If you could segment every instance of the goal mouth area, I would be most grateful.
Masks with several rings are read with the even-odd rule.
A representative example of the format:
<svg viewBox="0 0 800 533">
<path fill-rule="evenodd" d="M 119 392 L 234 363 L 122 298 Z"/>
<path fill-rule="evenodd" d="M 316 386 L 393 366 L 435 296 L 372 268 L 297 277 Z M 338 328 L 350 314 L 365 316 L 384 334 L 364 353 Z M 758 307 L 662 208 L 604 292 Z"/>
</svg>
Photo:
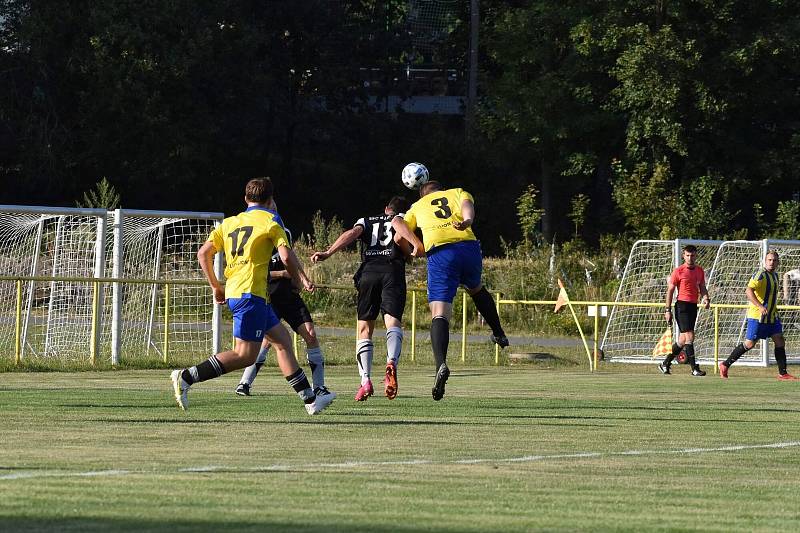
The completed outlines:
<svg viewBox="0 0 800 533">
<path fill-rule="evenodd" d="M 751 277 L 761 269 L 767 251 L 776 250 L 782 260 L 779 267 L 778 307 L 788 350 L 800 344 L 800 279 L 789 272 L 800 271 L 800 240 L 719 241 L 678 239 L 673 240 L 641 240 L 632 246 L 615 299 L 619 305 L 612 306 L 600 346 L 609 362 L 646 364 L 659 358 L 652 358 L 652 352 L 667 327 L 663 314 L 667 279 L 671 272 L 683 262 L 681 255 L 684 246 L 691 244 L 697 247 L 698 263 L 704 270 L 706 283 L 712 303 L 710 311 L 700 306 L 695 324 L 695 354 L 700 364 L 712 364 L 716 352 L 722 361 L 743 340 L 746 328 L 747 286 Z M 764 367 L 774 364 L 773 346 L 765 340 L 738 360 L 737 365 L 760 366 Z M 788 360 L 793 364 L 800 359 L 800 354 L 788 353 Z M 680 334 L 674 321 L 672 325 L 673 340 Z"/>
<path fill-rule="evenodd" d="M 222 213 L 116 209 L 112 212 L 103 209 L 0 205 L 0 269 L 5 278 L 0 284 L 0 347 L 17 358 L 34 357 L 69 360 L 109 358 L 113 364 L 118 364 L 122 353 L 131 359 L 150 352 L 167 360 L 167 351 L 212 354 L 219 351 L 221 327 L 220 312 L 203 280 L 196 254 L 211 232 L 225 218 Z M 219 254 L 215 259 L 215 272 L 222 279 L 222 260 Z M 150 283 L 136 283 L 143 280 L 154 280 Z"/>
</svg>

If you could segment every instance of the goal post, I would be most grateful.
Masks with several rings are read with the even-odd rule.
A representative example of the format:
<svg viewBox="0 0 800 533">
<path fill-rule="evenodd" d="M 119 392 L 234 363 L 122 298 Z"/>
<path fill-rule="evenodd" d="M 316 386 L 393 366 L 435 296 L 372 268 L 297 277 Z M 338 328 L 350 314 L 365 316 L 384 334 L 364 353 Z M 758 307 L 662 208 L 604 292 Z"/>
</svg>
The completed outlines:
<svg viewBox="0 0 800 533">
<path fill-rule="evenodd" d="M 664 318 L 663 306 L 665 295 L 667 279 L 672 271 L 681 262 L 681 251 L 684 246 L 691 244 L 697 246 L 698 264 L 711 264 L 721 241 L 677 239 L 675 240 L 641 240 L 634 243 L 625 266 L 615 300 L 616 302 L 663 304 L 657 307 L 613 306 L 610 313 L 601 347 L 607 359 L 613 362 L 650 362 L 653 348 L 667 327 Z"/>
<path fill-rule="evenodd" d="M 164 357 L 162 340 L 167 332 L 170 352 L 202 354 L 219 352 L 221 348 L 221 322 L 220 305 L 213 303 L 213 296 L 205 283 L 192 285 L 174 284 L 167 291 L 164 283 L 114 283 L 112 324 L 105 334 L 110 346 L 112 363 L 118 363 L 122 353 L 126 356 L 146 356 L 152 353 Z M 113 213 L 114 227 L 111 263 L 114 277 L 127 279 L 182 280 L 204 280 L 203 275 L 195 254 L 211 232 L 225 217 L 220 213 L 117 209 Z M 169 296 L 169 332 L 165 331 L 166 296 Z M 214 263 L 222 263 L 218 253 Z"/>
<path fill-rule="evenodd" d="M 92 325 L 96 309 L 92 306 L 95 300 L 94 285 L 89 279 L 102 276 L 101 261 L 98 257 L 98 228 L 102 227 L 107 214 L 101 209 L 61 208 L 33 206 L 0 206 L 0 273 L 5 276 L 33 277 L 38 276 L 84 278 L 86 282 L 38 281 L 29 280 L 23 283 L 21 313 L 20 357 L 35 356 L 70 359 L 86 357 L 86 348 L 96 345 L 93 336 L 96 332 Z M 3 281 L 0 285 L 0 342 L 3 346 L 16 345 L 15 323 L 7 319 L 14 314 L 15 299 L 9 296 L 15 282 Z"/>
<path fill-rule="evenodd" d="M 746 241 L 716 241 L 679 239 L 672 241 L 637 241 L 632 247 L 615 300 L 619 302 L 638 303 L 663 303 L 668 274 L 682 262 L 681 251 L 686 244 L 694 244 L 698 249 L 698 262 L 705 270 L 707 287 L 713 303 L 743 307 L 720 307 L 717 311 L 718 350 L 721 358 L 726 357 L 734 347 L 744 339 L 746 310 L 743 306 L 747 304 L 745 293 L 749 279 L 762 266 L 767 250 L 776 250 L 782 259 L 778 270 L 780 281 L 778 303 L 797 305 L 800 301 L 800 287 L 791 288 L 793 300 L 783 301 L 784 280 L 783 273 L 800 268 L 800 241 L 774 240 Z M 606 358 L 612 362 L 652 363 L 658 360 L 652 357 L 653 348 L 666 328 L 661 307 L 614 306 L 611 311 L 601 346 Z M 700 306 L 695 327 L 695 353 L 699 363 L 712 364 L 714 360 L 715 323 L 713 310 L 707 310 Z M 790 355 L 800 341 L 800 310 L 785 309 L 779 311 L 787 343 L 787 351 L 792 362 L 800 360 L 797 355 Z M 765 341 L 741 357 L 739 365 L 766 366 L 774 361 L 774 350 Z M 677 326 L 673 323 L 673 335 L 678 336 Z"/>
<path fill-rule="evenodd" d="M 0 275 L 6 280 L 0 280 L 0 352 L 15 353 L 18 341 L 20 357 L 46 357 L 68 361 L 104 358 L 117 365 L 122 358 L 133 358 L 162 353 L 163 342 L 168 336 L 170 353 L 212 354 L 221 350 L 221 311 L 207 286 L 196 258 L 196 251 L 225 216 L 219 213 L 168 211 L 116 210 L 0 205 Z M 222 259 L 218 253 L 215 259 L 215 271 L 222 278 Z M 109 278 L 123 279 L 113 283 L 92 281 Z M 25 278 L 19 292 L 14 277 Z M 168 308 L 170 319 L 167 332 L 164 314 Z M 32 277 L 59 278 L 42 281 L 26 279 Z M 175 281 L 166 291 L 164 282 Z"/>
</svg>

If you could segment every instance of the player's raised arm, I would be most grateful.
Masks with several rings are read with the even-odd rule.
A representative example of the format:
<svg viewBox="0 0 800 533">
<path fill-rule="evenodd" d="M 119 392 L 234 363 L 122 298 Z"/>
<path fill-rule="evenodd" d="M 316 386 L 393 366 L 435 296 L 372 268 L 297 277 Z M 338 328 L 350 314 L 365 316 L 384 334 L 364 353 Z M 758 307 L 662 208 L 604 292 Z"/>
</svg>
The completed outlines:
<svg viewBox="0 0 800 533">
<path fill-rule="evenodd" d="M 363 232 L 363 226 L 358 225 L 342 233 L 330 247 L 325 252 L 316 252 L 311 256 L 311 260 L 313 263 L 324 261 L 339 250 L 348 246 L 357 240 Z"/>
<path fill-rule="evenodd" d="M 218 279 L 214 271 L 213 264 L 213 258 L 217 251 L 212 241 L 206 241 L 197 252 L 198 260 L 202 270 L 208 282 L 212 289 L 214 295 L 214 299 L 217 304 L 224 304 L 226 299 L 224 289 Z"/>
</svg>

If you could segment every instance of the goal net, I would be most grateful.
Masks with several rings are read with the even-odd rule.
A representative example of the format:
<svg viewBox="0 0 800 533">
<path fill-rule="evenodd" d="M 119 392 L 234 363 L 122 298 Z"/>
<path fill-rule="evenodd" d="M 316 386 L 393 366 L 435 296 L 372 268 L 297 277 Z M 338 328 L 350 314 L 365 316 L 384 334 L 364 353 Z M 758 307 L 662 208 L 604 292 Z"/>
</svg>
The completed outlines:
<svg viewBox="0 0 800 533">
<path fill-rule="evenodd" d="M 130 210 L 115 211 L 16 206 L 0 206 L 0 276 L 73 278 L 42 281 L 24 280 L 19 291 L 16 280 L 0 280 L 0 351 L 13 354 L 20 339 L 20 357 L 55 357 L 65 360 L 87 360 L 92 346 L 97 346 L 96 357 L 110 358 L 115 365 L 122 357 L 163 356 L 167 346 L 170 355 L 190 354 L 205 355 L 219 351 L 220 315 L 198 265 L 196 252 L 223 215 L 219 213 L 165 212 Z M 93 283 L 90 278 L 122 278 L 124 282 Z M 21 296 L 20 334 L 17 333 L 17 293 Z M 216 271 L 221 274 L 221 261 L 218 257 Z M 169 286 L 151 280 L 171 281 Z"/>
<path fill-rule="evenodd" d="M 102 263 L 98 258 L 106 214 L 103 210 L 32 208 L 3 205 L 0 209 L 0 275 L 28 277 L 41 276 L 89 279 L 102 273 Z M 71 359 L 87 357 L 87 347 L 92 345 L 93 283 L 77 281 L 25 281 L 18 287 L 15 281 L 0 281 L 0 345 L 6 353 L 14 353 L 19 332 L 20 349 L 23 355 Z M 20 324 L 17 333 L 17 303 L 20 296 Z"/>
<path fill-rule="evenodd" d="M 652 351 L 666 327 L 663 317 L 663 307 L 667 278 L 673 269 L 682 263 L 681 250 L 688 243 L 698 247 L 698 263 L 705 268 L 706 284 L 714 304 L 743 305 L 747 303 L 745 293 L 749 279 L 761 266 L 767 250 L 774 249 L 781 255 L 779 275 L 782 279 L 778 303 L 796 305 L 800 302 L 800 285 L 782 274 L 800 268 L 800 241 L 706 241 L 676 240 L 672 241 L 637 241 L 632 248 L 615 301 L 629 303 L 647 303 L 660 304 L 652 307 L 630 306 L 613 306 L 601 347 L 607 359 L 613 362 L 653 362 Z M 746 309 L 721 307 L 717 311 L 718 355 L 723 358 L 744 339 Z M 705 310 L 701 305 L 696 319 L 694 347 L 698 361 L 708 364 L 714 361 L 715 322 L 713 309 Z M 792 361 L 791 349 L 795 342 L 800 340 L 800 310 L 783 309 L 779 312 L 787 342 L 787 350 Z M 740 358 L 740 364 L 765 365 L 774 360 L 767 342 L 763 343 Z M 677 328 L 673 323 L 673 336 L 678 334 Z"/>
<path fill-rule="evenodd" d="M 112 362 L 116 362 L 122 352 L 127 357 L 134 356 L 163 355 L 165 327 L 169 328 L 168 349 L 171 354 L 200 354 L 213 353 L 219 347 L 218 332 L 214 325 L 218 318 L 218 306 L 214 305 L 211 292 L 205 283 L 177 284 L 135 283 L 112 283 L 110 304 L 105 307 L 103 346 L 109 346 Z M 118 210 L 110 214 L 114 225 L 108 229 L 111 245 L 106 252 L 109 277 L 136 280 L 149 280 L 180 281 L 204 279 L 196 257 L 197 251 L 223 216 L 218 213 L 164 212 L 136 210 Z M 167 289 L 169 293 L 168 309 L 170 318 L 167 325 Z"/>
</svg>

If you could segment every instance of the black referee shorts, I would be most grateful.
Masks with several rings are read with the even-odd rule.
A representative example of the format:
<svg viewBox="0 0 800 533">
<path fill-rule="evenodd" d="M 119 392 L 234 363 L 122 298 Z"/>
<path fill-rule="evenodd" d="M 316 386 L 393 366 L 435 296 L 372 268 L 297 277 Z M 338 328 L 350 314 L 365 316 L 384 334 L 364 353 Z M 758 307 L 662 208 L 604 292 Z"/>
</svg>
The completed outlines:
<svg viewBox="0 0 800 533">
<path fill-rule="evenodd" d="M 675 306 L 674 317 L 681 333 L 694 331 L 698 311 L 698 307 L 696 303 L 677 300 Z"/>
<path fill-rule="evenodd" d="M 402 320 L 406 299 L 406 283 L 404 269 L 397 269 L 393 271 L 382 272 L 374 271 L 362 271 L 357 287 L 358 291 L 358 297 L 357 310 L 358 320 L 367 321 L 376 320 L 380 311 Z"/>
<path fill-rule="evenodd" d="M 289 324 L 293 331 L 297 332 L 298 328 L 304 323 L 313 321 L 309 310 L 299 294 L 289 288 L 280 287 L 279 289 L 270 294 L 270 303 L 278 318 Z"/>
</svg>

